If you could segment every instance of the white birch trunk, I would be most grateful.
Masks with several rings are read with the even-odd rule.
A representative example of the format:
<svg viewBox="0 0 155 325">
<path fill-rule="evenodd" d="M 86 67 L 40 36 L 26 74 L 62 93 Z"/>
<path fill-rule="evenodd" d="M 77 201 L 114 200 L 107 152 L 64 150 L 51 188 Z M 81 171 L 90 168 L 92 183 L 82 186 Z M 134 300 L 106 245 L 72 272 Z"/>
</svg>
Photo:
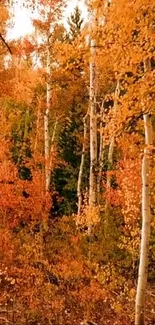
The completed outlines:
<svg viewBox="0 0 155 325">
<path fill-rule="evenodd" d="M 113 135 L 110 142 L 108 153 L 108 171 L 110 171 L 113 165 L 113 157 L 114 149 L 115 139 L 114 135 Z M 109 173 L 107 173 L 107 188 L 110 188 L 111 186 L 111 177 Z"/>
<path fill-rule="evenodd" d="M 150 230 L 151 216 L 150 201 L 150 187 L 149 183 L 150 169 L 151 160 L 152 156 L 153 134 L 151 119 L 151 116 L 148 114 L 144 114 L 143 117 L 144 121 L 145 137 L 145 143 L 144 154 L 142 164 L 142 226 L 141 239 L 140 256 L 140 260 L 138 276 L 138 281 L 136 298 L 135 315 L 135 325 L 144 325 L 145 321 L 145 307 L 146 289 L 147 285 L 148 267 L 148 256 L 149 250 Z M 150 64 L 149 59 L 144 64 L 145 72 L 150 71 Z"/>
<path fill-rule="evenodd" d="M 103 135 L 103 122 L 104 106 L 104 100 L 101 105 L 100 112 L 100 136 L 99 153 L 99 169 L 97 177 L 97 189 L 98 201 L 98 205 L 100 202 L 100 198 L 101 182 L 103 166 L 103 156 L 104 152 Z"/>
<path fill-rule="evenodd" d="M 89 186 L 89 205 L 94 207 L 97 203 L 97 119 L 96 98 L 96 68 L 95 64 L 96 48 L 96 42 L 95 40 L 91 40 L 90 51 L 91 56 L 90 69 L 90 121 L 90 165 Z"/>
<path fill-rule="evenodd" d="M 47 39 L 47 62 L 46 71 L 47 75 L 46 90 L 46 108 L 44 116 L 44 137 L 45 155 L 45 190 L 48 191 L 49 191 L 50 181 L 50 173 L 49 162 L 50 146 L 49 127 L 49 115 L 51 100 L 51 95 L 50 76 L 51 71 L 50 64 L 51 66 L 50 57 L 50 51 L 49 36 Z"/>
<path fill-rule="evenodd" d="M 150 116 L 147 113 L 144 117 L 145 137 L 145 141 L 146 147 L 144 150 L 144 154 L 142 164 L 142 225 L 141 242 L 140 259 L 137 290 L 136 301 L 136 306 L 135 325 L 144 325 L 145 307 L 145 302 L 146 290 L 148 270 L 148 256 L 149 250 L 150 228 L 151 219 L 150 202 L 150 189 L 149 185 L 150 165 L 152 153 L 151 151 L 151 147 L 153 143 L 153 136 L 151 120 Z"/>
<path fill-rule="evenodd" d="M 84 127 L 84 134 L 82 150 L 81 160 L 79 172 L 77 186 L 77 190 L 78 206 L 78 217 L 81 213 L 82 201 L 82 192 L 81 188 L 82 182 L 83 173 L 85 160 L 86 148 L 87 132 L 88 131 L 87 128 L 87 124 L 88 112 L 84 118 L 83 117 Z"/>
<path fill-rule="evenodd" d="M 115 135 L 113 134 L 110 141 L 108 155 L 108 171 L 112 168 L 113 164 L 113 157 L 115 141 Z M 115 92 L 114 105 L 114 116 L 116 113 L 117 106 L 118 104 L 118 100 L 120 93 L 120 82 L 118 78 Z M 110 188 L 111 186 L 111 177 L 107 172 L 107 188 Z"/>
<path fill-rule="evenodd" d="M 48 188 L 50 185 L 50 181 L 51 175 L 53 164 L 53 156 L 54 152 L 55 140 L 57 127 L 58 123 L 58 119 L 56 117 L 56 120 L 54 124 L 52 138 L 51 137 L 50 150 L 49 165 L 49 172 L 50 174 Z"/>
<path fill-rule="evenodd" d="M 40 107 L 38 107 L 37 115 L 36 128 L 36 134 L 34 144 L 34 150 L 33 148 L 34 153 L 34 157 L 36 157 L 36 153 L 38 144 L 38 138 L 39 130 L 40 116 Z"/>
</svg>

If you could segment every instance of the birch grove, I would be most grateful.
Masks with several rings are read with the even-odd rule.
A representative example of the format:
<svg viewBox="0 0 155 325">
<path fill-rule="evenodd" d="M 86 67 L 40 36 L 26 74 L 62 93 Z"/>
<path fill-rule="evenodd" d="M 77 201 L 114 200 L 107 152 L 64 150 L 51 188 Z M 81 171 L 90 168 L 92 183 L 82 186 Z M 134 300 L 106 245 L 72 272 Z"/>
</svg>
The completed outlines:
<svg viewBox="0 0 155 325">
<path fill-rule="evenodd" d="M 11 5 L 17 1 L 0 1 L 0 175 L 0 321 L 8 324 L 33 325 L 71 325 L 75 324 L 92 325 L 153 325 L 155 321 L 155 161 L 154 153 L 155 137 L 155 110 L 154 106 L 155 92 L 155 27 L 154 20 L 155 8 L 154 1 L 146 0 L 86 0 L 86 9 L 92 16 L 85 20 L 84 9 L 78 1 L 79 5 L 71 15 L 66 4 L 63 12 L 63 0 L 37 0 L 37 18 L 32 21 L 37 31 L 20 38 L 11 39 L 9 28 L 15 22 Z M 20 6 L 34 12 L 35 2 L 21 0 Z M 68 14 L 68 27 L 63 23 Z"/>
</svg>

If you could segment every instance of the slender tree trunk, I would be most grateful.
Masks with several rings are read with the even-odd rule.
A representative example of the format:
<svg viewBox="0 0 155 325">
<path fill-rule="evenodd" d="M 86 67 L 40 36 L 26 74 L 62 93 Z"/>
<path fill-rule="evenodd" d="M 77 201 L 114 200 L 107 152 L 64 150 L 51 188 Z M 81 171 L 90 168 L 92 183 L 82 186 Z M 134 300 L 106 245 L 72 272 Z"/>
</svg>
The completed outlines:
<svg viewBox="0 0 155 325">
<path fill-rule="evenodd" d="M 45 187 L 46 191 L 49 191 L 50 179 L 49 156 L 50 152 L 50 145 L 49 126 L 49 114 L 51 102 L 51 95 L 50 76 L 51 71 L 50 64 L 51 66 L 50 57 L 50 51 L 49 36 L 47 39 L 47 62 L 46 71 L 47 75 L 46 90 L 46 108 L 44 116 L 44 136 L 45 154 Z"/>
<path fill-rule="evenodd" d="M 135 325 L 145 325 L 145 302 L 147 282 L 148 270 L 148 255 L 149 251 L 150 229 L 151 218 L 150 201 L 150 187 L 149 183 L 150 169 L 151 160 L 152 156 L 153 134 L 151 119 L 151 116 L 148 114 L 144 114 L 143 119 L 144 119 L 145 139 L 145 143 L 144 154 L 142 164 L 142 228 L 141 237 L 140 260 L 138 278 L 137 292 L 136 296 Z M 146 73 L 149 69 L 149 62 L 145 62 L 144 66 Z"/>
<path fill-rule="evenodd" d="M 141 244 L 140 259 L 137 290 L 136 301 L 136 308 L 135 325 L 144 325 L 145 307 L 145 302 L 146 290 L 148 270 L 148 256 L 149 250 L 150 228 L 151 217 L 150 204 L 150 190 L 149 181 L 150 169 L 151 155 L 152 157 L 151 147 L 153 143 L 152 126 L 151 119 L 148 113 L 144 117 L 145 137 L 145 141 L 146 147 L 144 150 L 144 154 L 142 164 L 142 225 Z"/>
<path fill-rule="evenodd" d="M 85 161 L 86 148 L 86 144 L 87 136 L 88 126 L 87 124 L 88 112 L 83 119 L 84 127 L 84 133 L 83 142 L 82 151 L 80 167 L 79 172 L 77 185 L 77 189 L 78 205 L 78 217 L 81 213 L 82 201 L 82 192 L 81 188 L 82 182 L 83 173 Z"/>
<path fill-rule="evenodd" d="M 108 171 L 112 169 L 113 165 L 113 157 L 114 151 L 115 139 L 115 135 L 113 134 L 110 141 L 108 155 Z M 120 93 L 120 82 L 118 78 L 115 92 L 114 105 L 114 114 L 116 114 L 117 104 L 118 106 L 118 100 Z M 107 175 L 107 188 L 110 188 L 111 186 L 111 177 L 108 172 Z"/>
<path fill-rule="evenodd" d="M 97 118 L 96 97 L 96 68 L 95 64 L 96 48 L 96 42 L 95 40 L 91 40 L 90 52 L 91 52 L 90 73 L 90 165 L 89 186 L 89 205 L 94 207 L 97 203 Z"/>
<path fill-rule="evenodd" d="M 115 139 L 114 135 L 113 135 L 110 142 L 108 153 L 108 170 L 109 172 L 112 168 L 113 164 L 113 157 L 114 149 Z M 111 186 L 111 176 L 108 172 L 107 174 L 107 188 L 110 188 Z"/>
<path fill-rule="evenodd" d="M 36 153 L 38 142 L 38 137 L 39 129 L 40 115 L 40 107 L 38 107 L 37 114 L 36 129 L 36 134 L 34 143 L 34 147 L 33 152 L 34 150 L 34 155 L 36 158 Z"/>
<path fill-rule="evenodd" d="M 101 105 L 100 112 L 100 137 L 99 154 L 99 168 L 97 178 L 97 191 L 98 201 L 98 205 L 100 202 L 100 198 L 101 182 L 103 166 L 103 156 L 104 152 L 103 135 L 103 122 L 104 106 L 104 100 Z"/>
<path fill-rule="evenodd" d="M 50 145 L 50 150 L 49 165 L 49 174 L 50 172 L 49 182 L 50 182 L 51 174 L 53 162 L 53 158 L 54 150 L 55 140 L 57 127 L 58 123 L 58 119 L 56 118 L 53 129 L 53 132 Z M 50 183 L 48 185 L 48 189 L 50 185 Z"/>
</svg>

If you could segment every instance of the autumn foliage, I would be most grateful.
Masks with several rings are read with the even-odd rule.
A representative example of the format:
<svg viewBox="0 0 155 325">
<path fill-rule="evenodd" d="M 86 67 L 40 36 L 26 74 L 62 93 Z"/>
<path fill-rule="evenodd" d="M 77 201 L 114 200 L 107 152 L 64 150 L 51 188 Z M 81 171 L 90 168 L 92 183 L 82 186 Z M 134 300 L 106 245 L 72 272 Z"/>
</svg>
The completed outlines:
<svg viewBox="0 0 155 325">
<path fill-rule="evenodd" d="M 135 301 L 138 272 L 141 229 L 142 180 L 141 176 L 142 160 L 146 148 L 151 155 L 151 167 L 149 183 L 150 190 L 151 228 L 148 273 L 148 285 L 146 301 L 146 324 L 154 324 L 155 319 L 154 288 L 155 273 L 154 269 L 155 257 L 155 207 L 155 175 L 154 144 L 155 122 L 154 112 L 155 86 L 155 41 L 154 2 L 149 0 L 87 1 L 88 12 L 96 14 L 91 30 L 89 20 L 83 21 L 78 7 L 68 21 L 68 29 L 60 23 L 65 2 L 59 1 L 39 0 L 38 5 L 38 18 L 33 20 L 34 33 L 17 40 L 9 41 L 7 37 L 8 23 L 12 20 L 10 4 L 3 0 L 0 5 L 1 18 L 0 37 L 0 290 L 0 323 L 36 325 L 71 325 L 91 321 L 99 325 L 125 325 L 134 323 Z M 90 205 L 89 191 L 91 136 L 90 117 L 90 73 L 92 61 L 96 80 L 94 96 L 97 148 L 97 159 L 92 169 L 96 179 L 96 205 Z M 143 118 L 146 114 L 150 115 L 153 131 L 153 143 L 150 147 L 146 146 Z M 82 206 L 78 215 L 77 187 L 82 154 L 84 158 L 80 191 Z M 45 134 L 44 123 L 49 103 L 48 124 L 49 156 L 45 158 Z M 50 183 L 47 191 L 45 173 L 47 165 L 50 170 Z M 34 12 L 36 4 L 32 1 L 27 1 L 27 9 Z M 47 48 L 50 56 L 50 75 L 47 70 Z M 95 52 L 92 60 L 91 41 L 95 39 Z M 48 102 L 48 86 L 50 86 L 50 99 Z M 86 120 L 86 133 L 84 133 L 84 124 Z M 145 68 L 147 62 L 149 69 Z"/>
</svg>

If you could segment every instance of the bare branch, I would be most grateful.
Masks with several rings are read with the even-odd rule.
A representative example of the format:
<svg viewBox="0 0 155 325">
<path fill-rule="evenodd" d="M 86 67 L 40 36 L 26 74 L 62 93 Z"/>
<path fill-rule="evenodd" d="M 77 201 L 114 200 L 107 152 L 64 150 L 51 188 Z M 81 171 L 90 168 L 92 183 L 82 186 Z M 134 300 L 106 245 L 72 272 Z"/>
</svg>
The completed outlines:
<svg viewBox="0 0 155 325">
<path fill-rule="evenodd" d="M 10 54 L 12 55 L 12 52 L 10 47 L 1 34 L 0 32 L 0 38 L 4 44 L 7 48 Z"/>
</svg>

